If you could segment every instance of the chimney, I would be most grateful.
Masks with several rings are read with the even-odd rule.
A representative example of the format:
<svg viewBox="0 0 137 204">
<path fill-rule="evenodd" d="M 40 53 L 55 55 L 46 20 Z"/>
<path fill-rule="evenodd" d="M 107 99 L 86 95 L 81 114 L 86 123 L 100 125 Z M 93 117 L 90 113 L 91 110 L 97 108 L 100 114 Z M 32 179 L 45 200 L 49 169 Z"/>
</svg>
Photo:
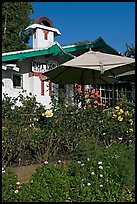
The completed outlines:
<svg viewBox="0 0 137 204">
<path fill-rule="evenodd" d="M 29 29 L 33 30 L 33 49 L 38 48 L 47 48 L 51 46 L 54 42 L 54 37 L 60 35 L 61 35 L 61 34 L 58 29 L 54 28 L 53 29 L 53 25 L 51 21 L 51 20 L 45 17 L 42 17 L 34 21 L 34 24 L 31 25 L 26 28 L 25 30 L 29 30 Z"/>
</svg>

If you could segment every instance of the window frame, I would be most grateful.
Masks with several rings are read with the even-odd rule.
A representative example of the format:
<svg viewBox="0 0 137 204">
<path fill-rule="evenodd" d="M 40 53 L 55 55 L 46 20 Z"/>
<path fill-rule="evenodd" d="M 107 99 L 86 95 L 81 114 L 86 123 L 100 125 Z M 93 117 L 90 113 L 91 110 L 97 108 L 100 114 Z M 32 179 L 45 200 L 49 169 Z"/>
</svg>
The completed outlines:
<svg viewBox="0 0 137 204">
<path fill-rule="evenodd" d="M 15 73 L 14 72 L 12 76 L 13 88 L 16 89 L 22 89 L 23 87 L 23 75 L 21 74 Z M 14 76 L 19 76 L 20 78 L 20 84 L 22 85 L 18 86 L 14 85 Z"/>
</svg>

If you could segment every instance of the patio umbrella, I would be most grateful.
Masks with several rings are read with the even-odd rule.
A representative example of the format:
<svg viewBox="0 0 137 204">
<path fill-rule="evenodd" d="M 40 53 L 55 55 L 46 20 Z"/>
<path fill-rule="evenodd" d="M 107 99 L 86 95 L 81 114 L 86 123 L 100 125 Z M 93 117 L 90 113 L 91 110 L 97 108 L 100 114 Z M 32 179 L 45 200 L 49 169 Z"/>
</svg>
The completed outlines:
<svg viewBox="0 0 137 204">
<path fill-rule="evenodd" d="M 122 74 L 116 76 L 116 78 L 120 80 L 121 81 L 135 82 L 135 70 L 127 72 L 126 72 Z"/>
<path fill-rule="evenodd" d="M 84 85 L 89 84 L 94 84 L 92 85 L 101 84 L 106 84 L 118 82 L 117 81 L 114 77 L 119 74 L 121 74 L 127 71 L 130 71 L 135 69 L 135 60 L 131 58 L 109 54 L 104 53 L 100 52 L 89 51 L 73 59 L 66 62 L 51 70 L 44 73 L 47 77 L 48 76 L 51 81 L 58 84 L 71 84 L 75 83 Z"/>
</svg>

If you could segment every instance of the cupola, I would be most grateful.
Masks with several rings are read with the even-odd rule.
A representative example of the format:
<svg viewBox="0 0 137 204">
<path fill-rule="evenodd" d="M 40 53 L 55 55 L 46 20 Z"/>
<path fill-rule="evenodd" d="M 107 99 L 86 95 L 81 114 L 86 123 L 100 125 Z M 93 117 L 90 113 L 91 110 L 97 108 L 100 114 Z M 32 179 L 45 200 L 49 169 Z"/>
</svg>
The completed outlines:
<svg viewBox="0 0 137 204">
<path fill-rule="evenodd" d="M 42 17 L 34 21 L 34 24 L 31 25 L 26 28 L 25 30 L 33 30 L 33 49 L 38 48 L 46 48 L 50 47 L 53 43 L 54 41 L 54 37 L 60 35 L 61 35 L 61 34 L 58 29 L 54 28 L 53 29 L 53 25 L 50 19 L 46 17 Z"/>
</svg>

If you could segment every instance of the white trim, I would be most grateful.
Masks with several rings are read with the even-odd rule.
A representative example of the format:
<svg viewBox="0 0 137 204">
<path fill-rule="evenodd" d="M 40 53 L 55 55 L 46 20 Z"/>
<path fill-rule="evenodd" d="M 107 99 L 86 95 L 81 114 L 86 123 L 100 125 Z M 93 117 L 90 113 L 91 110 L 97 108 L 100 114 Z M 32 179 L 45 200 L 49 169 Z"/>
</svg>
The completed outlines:
<svg viewBox="0 0 137 204">
<path fill-rule="evenodd" d="M 60 31 L 58 29 L 46 26 L 38 24 L 33 24 L 29 26 L 24 30 L 39 28 L 45 30 L 53 31 L 54 32 L 58 34 L 59 35 L 61 35 Z"/>
<path fill-rule="evenodd" d="M 2 69 L 5 70 L 7 70 L 7 67 L 3 65 L 2 64 Z"/>
<path fill-rule="evenodd" d="M 27 53 L 34 51 L 34 52 L 37 51 L 46 50 L 55 45 L 56 44 L 54 41 L 53 43 L 50 47 L 46 48 L 38 48 L 25 50 L 19 51 L 10 52 L 6 53 L 2 53 L 2 56 L 12 55 L 16 54 Z"/>
</svg>

